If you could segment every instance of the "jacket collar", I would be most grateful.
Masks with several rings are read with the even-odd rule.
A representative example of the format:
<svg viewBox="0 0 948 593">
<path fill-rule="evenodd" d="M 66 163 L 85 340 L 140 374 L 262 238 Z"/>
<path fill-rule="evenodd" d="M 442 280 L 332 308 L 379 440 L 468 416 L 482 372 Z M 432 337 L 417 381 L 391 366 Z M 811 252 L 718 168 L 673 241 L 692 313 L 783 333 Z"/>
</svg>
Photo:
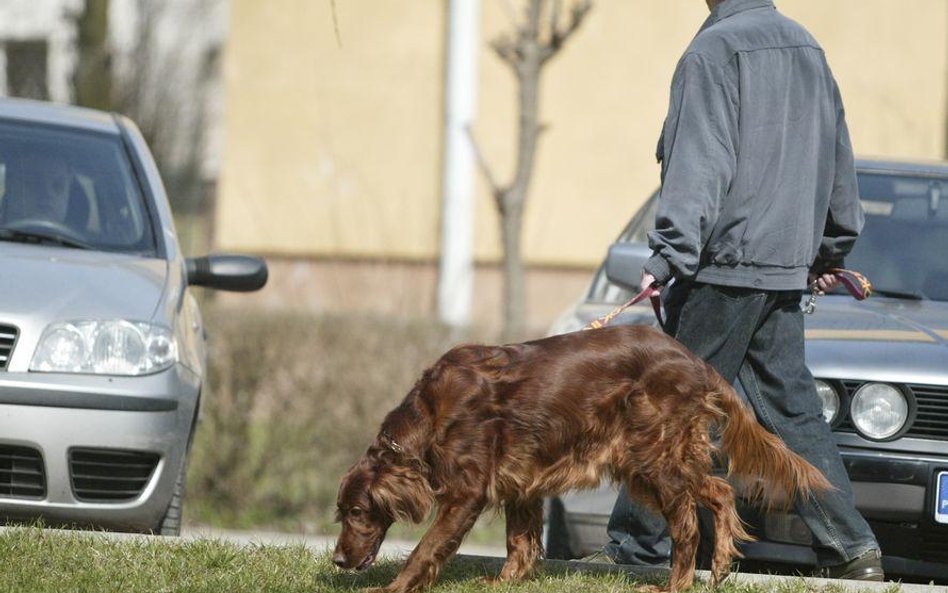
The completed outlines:
<svg viewBox="0 0 948 593">
<path fill-rule="evenodd" d="M 744 11 L 760 8 L 765 8 L 776 9 L 773 0 L 726 0 L 718 4 L 712 11 L 708 22 L 714 23 Z"/>
</svg>

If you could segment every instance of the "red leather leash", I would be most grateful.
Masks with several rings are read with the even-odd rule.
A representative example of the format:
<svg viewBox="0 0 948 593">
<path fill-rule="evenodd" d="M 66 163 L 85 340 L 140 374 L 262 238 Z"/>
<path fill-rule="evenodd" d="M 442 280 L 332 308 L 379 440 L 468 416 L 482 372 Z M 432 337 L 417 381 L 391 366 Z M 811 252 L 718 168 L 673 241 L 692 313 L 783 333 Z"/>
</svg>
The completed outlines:
<svg viewBox="0 0 948 593">
<path fill-rule="evenodd" d="M 621 305 L 608 314 L 600 317 L 590 322 L 581 329 L 585 330 L 596 329 L 606 326 L 618 315 L 628 308 L 647 298 L 651 301 L 652 307 L 660 326 L 664 325 L 661 314 L 660 285 L 653 284 L 637 294 L 625 303 Z"/>
<path fill-rule="evenodd" d="M 872 295 L 872 283 L 862 274 L 855 271 L 842 268 L 832 268 L 827 272 L 834 275 L 847 290 L 852 297 L 857 300 L 864 300 Z M 823 294 L 817 287 L 815 282 L 810 286 L 811 294 L 806 304 L 803 308 L 804 314 L 811 314 L 815 312 L 816 306 L 816 299 Z"/>
</svg>

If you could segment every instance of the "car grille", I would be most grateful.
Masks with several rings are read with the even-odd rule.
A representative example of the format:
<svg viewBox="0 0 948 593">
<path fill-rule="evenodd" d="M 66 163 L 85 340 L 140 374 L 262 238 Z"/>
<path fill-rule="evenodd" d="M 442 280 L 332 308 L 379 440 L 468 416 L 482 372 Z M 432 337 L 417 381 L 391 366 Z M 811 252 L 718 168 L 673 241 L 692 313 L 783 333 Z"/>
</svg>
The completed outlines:
<svg viewBox="0 0 948 593">
<path fill-rule="evenodd" d="M 46 495 L 46 480 L 43 460 L 41 454 L 35 449 L 17 446 L 0 445 L 0 497 L 32 499 L 43 499 Z"/>
<path fill-rule="evenodd" d="M 908 386 L 914 393 L 917 405 L 916 419 L 903 437 L 908 437 L 941 440 L 948 440 L 948 387 L 910 384 Z M 855 392 L 864 383 L 857 381 L 842 381 L 847 393 L 851 399 Z M 837 429 L 844 432 L 855 432 L 855 427 L 847 414 Z"/>
<path fill-rule="evenodd" d="M 0 325 L 0 371 L 6 370 L 10 359 L 12 355 L 13 348 L 18 334 L 17 328 L 7 325 Z"/>
<path fill-rule="evenodd" d="M 69 456 L 70 474 L 74 494 L 78 500 L 88 502 L 118 502 L 132 500 L 140 495 L 148 483 L 159 461 L 159 456 L 153 453 L 99 449 L 72 449 Z"/>
<path fill-rule="evenodd" d="M 921 529 L 921 533 L 920 560 L 929 562 L 948 563 L 948 530 L 943 526 L 938 527 L 929 527 Z"/>
</svg>

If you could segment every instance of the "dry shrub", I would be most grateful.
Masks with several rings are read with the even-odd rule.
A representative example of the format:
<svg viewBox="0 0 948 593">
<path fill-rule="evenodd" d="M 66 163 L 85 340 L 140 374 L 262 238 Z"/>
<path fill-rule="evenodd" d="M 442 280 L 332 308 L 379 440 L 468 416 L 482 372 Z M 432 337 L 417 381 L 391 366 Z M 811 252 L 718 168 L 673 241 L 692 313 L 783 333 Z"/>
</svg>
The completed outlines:
<svg viewBox="0 0 948 593">
<path fill-rule="evenodd" d="M 422 371 L 457 341 L 448 329 L 429 320 L 409 320 L 380 317 L 352 317 L 211 307 L 206 310 L 206 324 L 209 329 L 209 370 L 189 473 L 185 507 L 190 520 L 233 527 L 266 526 L 320 531 L 332 521 L 339 478 L 367 447 L 384 415 L 402 399 Z"/>
</svg>

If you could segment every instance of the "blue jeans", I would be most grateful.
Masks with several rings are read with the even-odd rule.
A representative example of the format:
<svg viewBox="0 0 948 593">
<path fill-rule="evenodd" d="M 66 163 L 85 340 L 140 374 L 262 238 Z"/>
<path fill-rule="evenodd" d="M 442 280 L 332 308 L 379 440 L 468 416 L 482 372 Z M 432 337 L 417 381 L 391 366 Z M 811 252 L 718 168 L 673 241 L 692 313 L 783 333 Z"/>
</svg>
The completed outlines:
<svg viewBox="0 0 948 593">
<path fill-rule="evenodd" d="M 804 321 L 800 307 L 801 291 L 765 291 L 677 281 L 666 292 L 667 332 L 712 366 L 730 383 L 740 378 L 740 385 L 763 426 L 783 439 L 789 447 L 823 472 L 836 490 L 795 503 L 795 510 L 813 533 L 813 546 L 820 567 L 841 564 L 879 547 L 869 526 L 855 507 L 851 484 L 829 427 L 822 417 L 822 406 L 804 358 Z M 629 499 L 623 488 L 616 502 L 608 526 L 610 541 L 604 551 L 619 563 L 646 565 L 666 564 L 669 560 L 670 541 L 664 520 L 655 512 Z"/>
</svg>

